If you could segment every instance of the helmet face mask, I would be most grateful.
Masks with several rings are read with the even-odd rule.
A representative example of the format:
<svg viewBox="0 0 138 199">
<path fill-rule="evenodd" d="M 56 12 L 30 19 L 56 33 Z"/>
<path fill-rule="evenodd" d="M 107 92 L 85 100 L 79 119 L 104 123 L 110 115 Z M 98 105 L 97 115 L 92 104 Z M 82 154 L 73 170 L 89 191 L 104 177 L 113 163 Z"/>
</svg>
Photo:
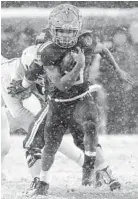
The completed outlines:
<svg viewBox="0 0 138 199">
<path fill-rule="evenodd" d="M 52 38 L 53 42 L 60 46 L 61 47 L 66 48 L 70 48 L 74 46 L 77 43 L 80 30 L 81 30 L 82 21 L 81 20 L 81 16 L 78 9 L 75 7 L 71 5 L 67 4 L 62 4 L 58 6 L 51 12 L 49 19 L 49 25 L 50 31 Z"/>
<path fill-rule="evenodd" d="M 61 47 L 65 48 L 69 48 L 73 46 L 77 43 L 78 35 L 78 30 L 62 29 L 58 29 L 58 27 L 55 31 L 55 32 L 54 36 L 55 34 L 54 42 Z"/>
</svg>

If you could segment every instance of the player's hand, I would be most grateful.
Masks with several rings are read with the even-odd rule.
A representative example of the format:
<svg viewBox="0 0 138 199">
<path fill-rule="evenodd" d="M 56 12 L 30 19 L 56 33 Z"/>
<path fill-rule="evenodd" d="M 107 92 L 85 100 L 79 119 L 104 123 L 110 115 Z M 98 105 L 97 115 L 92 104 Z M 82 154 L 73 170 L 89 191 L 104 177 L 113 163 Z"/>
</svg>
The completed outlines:
<svg viewBox="0 0 138 199">
<path fill-rule="evenodd" d="M 14 95 L 15 94 L 19 94 L 17 93 L 23 92 L 27 89 L 23 87 L 22 84 L 22 80 L 17 80 L 19 81 L 12 80 L 12 82 L 11 82 L 9 87 L 6 88 L 9 90 L 8 94 Z"/>
<path fill-rule="evenodd" d="M 8 91 L 8 95 L 9 94 L 13 97 L 20 99 L 25 99 L 29 97 L 30 97 L 31 93 L 31 89 L 29 88 L 24 88 L 22 85 L 22 80 L 16 80 L 18 81 L 12 80 L 12 82 L 11 82 L 9 87 L 7 87 Z"/>
<path fill-rule="evenodd" d="M 80 64 L 80 66 L 82 69 L 85 65 L 85 56 L 83 50 L 80 49 L 80 47 L 78 47 L 76 48 L 77 52 L 71 52 L 71 54 L 76 63 Z"/>
<path fill-rule="evenodd" d="M 134 81 L 128 73 L 122 70 L 119 70 L 119 77 L 121 81 L 123 80 L 131 84 L 132 85 L 136 84 L 135 83 Z"/>
</svg>

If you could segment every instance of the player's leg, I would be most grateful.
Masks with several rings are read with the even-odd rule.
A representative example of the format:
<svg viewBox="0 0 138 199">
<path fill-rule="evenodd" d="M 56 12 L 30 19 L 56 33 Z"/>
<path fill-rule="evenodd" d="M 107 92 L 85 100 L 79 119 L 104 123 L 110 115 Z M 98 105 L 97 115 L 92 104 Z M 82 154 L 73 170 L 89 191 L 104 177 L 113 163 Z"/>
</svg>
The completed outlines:
<svg viewBox="0 0 138 199">
<path fill-rule="evenodd" d="M 7 76 L 6 80 L 4 75 L 4 78 L 2 78 L 2 85 L 1 83 L 2 89 L 2 95 L 5 103 L 11 115 L 14 120 L 14 122 L 16 121 L 19 127 L 24 129 L 27 133 L 29 128 L 29 127 L 32 122 L 34 119 L 34 114 L 32 113 L 24 107 L 22 101 L 20 101 L 20 100 L 10 96 L 8 93 L 7 88 L 9 86 L 11 79 Z M 35 169 L 33 168 L 30 168 L 30 170 L 32 169 L 31 174 L 36 175 L 37 175 L 39 168 L 37 164 L 35 165 Z M 34 108 L 35 110 L 35 105 Z M 36 169 L 36 173 L 35 171 Z"/>
<path fill-rule="evenodd" d="M 79 127 L 81 126 L 74 122 L 73 120 L 71 123 L 72 125 L 70 127 L 70 131 L 73 137 L 74 142 L 76 146 L 80 148 L 81 154 L 79 161 L 79 165 L 82 167 L 84 163 L 84 141 L 83 143 L 84 138 L 84 134 L 82 130 L 83 129 Z M 99 169 L 104 169 L 108 167 L 109 167 L 109 166 L 106 161 L 104 157 L 104 155 L 100 144 L 98 144 L 96 148 L 96 157 L 95 164 L 94 166 L 96 171 L 101 170 Z M 97 185 L 101 182 L 97 181 Z M 63 148 L 64 150 L 64 145 Z"/>
<path fill-rule="evenodd" d="M 73 161 L 77 164 L 82 167 L 82 166 L 84 162 L 84 154 L 82 150 L 74 144 L 73 140 L 72 139 L 66 140 L 66 136 L 64 137 L 63 138 L 63 139 L 59 148 L 59 152 L 60 152 L 67 157 Z"/>
<path fill-rule="evenodd" d="M 7 154 L 9 150 L 8 148 L 10 148 L 9 145 L 9 140 L 8 142 L 9 138 L 10 132 L 8 120 L 6 113 L 5 106 L 6 108 L 4 100 L 2 96 L 2 87 L 4 91 L 6 88 L 5 84 L 6 80 L 4 77 L 6 76 L 5 73 L 5 68 L 7 65 L 8 59 L 1 55 L 1 163 L 2 165 L 5 157 L 5 153 Z M 5 150 L 5 148 L 7 148 L 6 152 L 4 152 Z M 9 134 L 8 136 L 5 135 Z M 5 81 L 2 80 L 4 79 Z M 6 147 L 7 146 L 9 147 Z"/>
<path fill-rule="evenodd" d="M 44 126 L 46 118 L 47 110 L 48 110 L 48 106 L 47 105 L 39 112 L 41 113 L 38 113 L 33 122 L 30 126 L 28 134 L 23 143 L 24 143 L 24 148 L 26 148 L 26 155 L 28 166 L 33 178 L 33 180 L 29 189 L 28 189 L 26 194 L 29 195 L 33 194 L 34 189 L 35 191 L 36 186 L 38 183 L 38 177 L 40 176 L 41 164 L 41 150 L 44 146 Z M 63 139 L 61 144 L 59 148 L 59 151 L 66 156 L 74 161 L 79 165 L 82 166 L 82 165 L 84 161 L 84 156 L 82 151 L 77 148 L 74 144 L 72 140 L 66 141 L 66 139 Z"/>
<path fill-rule="evenodd" d="M 26 150 L 25 155 L 26 153 L 26 156 L 27 164 L 33 180 L 32 181 L 30 186 L 26 193 L 28 195 L 32 195 L 35 190 L 39 180 L 40 180 L 41 162 L 42 149 L 43 149 L 45 143 L 44 142 L 44 130 L 46 117 L 48 109 L 48 108 L 47 104 L 45 107 L 43 107 L 41 111 L 36 115 L 34 120 L 31 124 L 29 128 L 29 131 L 24 141 L 23 142 L 23 146 Z"/>
<path fill-rule="evenodd" d="M 105 183 L 109 185 L 111 191 L 115 190 L 116 189 L 120 189 L 121 185 L 117 178 L 111 169 L 110 166 L 105 159 L 104 156 L 101 146 L 99 145 L 96 150 L 96 155 L 97 157 L 95 163 L 95 185 L 96 187 L 100 187 L 101 185 Z"/>
<path fill-rule="evenodd" d="M 43 163 L 45 169 L 46 166 L 46 170 L 43 169 L 40 174 L 40 180 L 39 182 L 36 180 L 37 178 L 34 179 L 34 186 L 32 190 L 29 190 L 29 194 L 27 194 L 32 196 L 32 195 L 37 193 L 40 192 L 40 194 L 43 194 L 43 192 L 47 191 L 48 185 L 47 176 L 49 168 L 54 160 L 54 154 L 56 153 L 57 149 L 59 146 L 62 139 L 63 134 L 64 134 L 62 129 L 60 125 L 60 121 L 56 115 L 57 114 L 52 114 L 51 116 L 50 112 L 48 116 L 48 113 L 46 119 L 48 118 L 48 135 L 46 131 L 45 134 L 46 134 L 45 139 L 45 146 L 43 152 L 44 156 L 42 156 L 42 162 L 44 158 L 45 163 Z M 30 168 L 34 167 L 34 163 L 38 163 L 39 160 L 40 162 L 41 154 L 40 156 L 40 151 L 37 151 L 38 144 L 40 150 L 40 144 L 42 149 L 44 145 L 43 141 L 44 137 L 44 134 L 42 133 L 44 126 L 42 123 L 39 127 L 39 122 L 41 122 L 42 116 L 46 116 L 47 115 L 43 114 L 48 107 L 46 105 L 45 110 L 42 111 L 36 121 L 33 123 L 31 132 L 27 137 L 27 138 L 24 143 L 24 147 L 28 148 L 27 152 L 28 162 Z M 54 130 L 54 132 L 52 136 L 51 135 L 51 130 Z M 40 129 L 41 125 L 43 127 Z M 56 123 L 56 127 L 55 125 Z M 38 126 L 38 130 L 37 128 Z M 38 134 L 39 132 L 39 136 Z M 54 140 L 54 144 L 53 142 Z M 45 160 L 46 158 L 46 162 Z"/>
<path fill-rule="evenodd" d="M 85 153 L 84 160 L 83 169 L 82 184 L 85 185 L 91 185 L 94 168 L 96 157 L 96 149 L 98 142 L 98 138 L 96 126 L 97 126 L 97 112 L 96 107 L 90 96 L 85 96 L 85 98 L 79 102 L 78 103 L 74 112 L 74 118 L 76 122 L 80 125 L 84 134 L 83 142 L 84 144 L 84 155 Z"/>
<path fill-rule="evenodd" d="M 103 153 L 101 146 L 98 144 L 97 143 L 96 150 L 96 158 L 94 166 L 95 167 L 96 177 L 96 186 L 101 186 L 103 181 L 104 176 L 106 179 L 104 180 L 108 181 L 108 183 L 110 187 L 111 190 L 118 188 L 120 188 L 120 184 L 118 180 L 113 175 L 109 165 L 108 164 L 105 159 Z M 87 178 L 91 182 L 92 170 L 86 169 L 84 169 L 86 175 L 84 175 L 84 180 L 86 179 L 87 182 Z M 93 117 L 92 116 L 93 120 L 91 121 L 96 121 L 95 123 L 97 123 L 97 114 L 93 112 L 97 110 L 92 109 L 94 108 L 93 103 L 91 108 L 88 109 L 92 111 L 90 112 L 94 114 Z M 93 145 L 92 140 L 93 139 L 89 133 L 86 137 L 86 142 L 88 138 L 89 142 L 90 140 L 90 143 L 88 142 L 89 145 Z M 83 167 L 84 165 L 85 167 L 85 160 L 90 159 L 85 154 L 85 158 L 84 163 Z M 80 114 L 77 108 L 77 114 L 78 112 L 80 116 L 81 114 L 84 110 L 80 109 L 81 111 L 81 113 Z M 94 140 L 97 139 L 97 135 L 94 139 Z M 87 113 L 90 113 L 87 111 L 86 115 L 87 117 Z M 95 115 L 96 117 L 94 120 Z M 85 119 L 87 118 L 86 116 Z M 79 120 L 78 122 L 80 122 Z M 81 123 L 83 123 L 82 121 Z M 97 129 L 97 126 L 96 127 Z M 91 152 L 91 149 L 90 150 Z"/>
<path fill-rule="evenodd" d="M 44 137 L 45 139 L 45 144 L 42 155 L 42 164 L 40 176 L 40 182 L 35 194 L 38 195 L 46 195 L 49 187 L 49 171 L 54 161 L 55 157 L 55 155 L 60 145 L 64 134 L 68 126 L 69 121 L 68 112 L 66 109 L 68 106 L 64 104 L 58 103 L 52 101 L 52 102 L 49 103 L 49 108 L 46 120 L 45 131 Z"/>
<path fill-rule="evenodd" d="M 18 99 L 10 96 L 8 93 L 7 87 L 10 85 L 10 81 L 11 81 L 8 77 L 6 78 L 2 78 L 1 84 L 1 88 L 2 96 L 4 100 L 5 104 L 10 112 L 13 118 L 19 123 L 21 128 L 23 128 L 27 133 L 29 128 L 29 127 L 31 123 L 34 119 L 34 114 L 32 113 L 23 106 L 22 101 L 21 101 Z"/>
<path fill-rule="evenodd" d="M 10 148 L 10 131 L 7 117 L 5 111 L 5 107 L 3 107 L 5 106 L 1 107 L 1 159 L 2 173 L 1 178 L 2 176 L 2 180 L 6 180 L 6 176 L 3 169 L 4 169 L 4 165 L 3 165 L 5 157 L 6 157 L 9 152 Z"/>
<path fill-rule="evenodd" d="M 9 153 L 10 147 L 10 131 L 8 121 L 5 110 L 5 107 L 1 107 L 1 163 L 2 165 L 5 158 L 5 156 Z"/>
<path fill-rule="evenodd" d="M 78 130 L 78 134 L 76 131 L 77 129 L 76 127 L 73 137 L 75 136 L 75 138 L 74 140 L 76 145 L 74 145 L 72 140 L 69 141 L 71 142 L 66 141 L 66 139 L 63 139 L 61 144 L 59 148 L 59 151 L 74 161 L 81 166 L 83 165 L 84 161 L 84 156 L 82 151 L 84 150 L 83 139 L 83 135 L 82 130 L 81 132 L 79 128 Z M 44 147 L 42 147 L 42 142 L 39 142 L 43 136 L 44 122 L 45 118 L 43 121 L 43 119 L 47 111 L 47 107 L 45 107 L 37 116 L 34 121 L 31 125 L 30 130 L 24 142 L 24 144 L 25 148 L 29 148 L 31 147 L 29 146 L 34 146 L 30 148 L 34 148 L 35 150 L 36 148 L 40 149 Z M 31 162 L 32 160 L 35 162 L 32 162 L 34 166 L 32 167 L 35 167 L 34 163 L 39 160 L 37 160 L 33 157 L 37 157 L 37 155 L 33 154 L 28 151 L 27 150 L 27 154 L 31 155 L 33 155 L 27 160 Z M 36 171 L 36 175 L 33 171 L 33 178 L 38 177 L 39 170 L 39 168 L 37 173 Z M 79 150 L 76 146 L 78 146 L 81 150 Z M 38 151 L 34 150 L 35 153 L 38 153 L 36 152 Z M 98 158 L 97 160 L 97 166 L 98 164 Z M 32 168 L 29 166 L 31 170 L 32 169 L 34 168 Z M 28 162 L 29 165 L 32 164 Z M 40 139 L 37 138 L 40 136 Z M 73 131 L 72 129 L 71 131 Z M 27 156 L 28 159 L 28 155 Z"/>
<path fill-rule="evenodd" d="M 25 137 L 24 144 L 24 148 L 29 149 L 30 147 L 30 146 L 34 148 L 42 149 L 42 142 L 38 142 L 44 137 L 44 124 L 46 119 L 46 115 L 48 110 L 48 105 L 46 105 L 37 115 L 35 118 L 35 119 L 30 126 L 29 131 L 26 138 Z M 63 139 L 59 148 L 59 151 L 66 156 L 74 161 L 79 165 L 82 166 L 84 158 L 83 156 L 83 152 L 78 149 L 74 144 L 72 140 L 69 141 L 69 142 L 64 139 Z M 33 161 L 34 159 L 35 158 L 30 156 L 30 157 Z M 33 175 L 33 177 L 37 177 L 37 175 Z M 29 154 L 29 150 L 27 153 Z M 35 159 L 34 163 L 36 161 Z M 30 165 L 29 161 L 28 163 Z M 40 136 L 40 140 L 39 138 Z M 28 160 L 30 161 L 32 160 Z"/>
<path fill-rule="evenodd" d="M 96 154 L 95 169 L 96 183 L 96 187 L 101 186 L 104 182 L 108 182 L 106 183 L 110 185 L 109 186 L 111 190 L 116 189 L 121 187 L 120 183 L 116 177 L 113 173 L 109 165 L 105 159 L 104 156 L 103 151 L 100 145 L 98 143 L 98 147 L 96 149 Z M 106 113 L 107 111 L 106 96 L 107 98 L 106 93 L 103 87 L 102 86 L 100 90 L 98 90 L 96 99 L 98 110 L 98 124 L 97 129 L 98 133 L 104 134 L 106 131 L 107 116 Z"/>
<path fill-rule="evenodd" d="M 31 145 L 26 151 L 26 156 L 29 169 L 33 179 L 29 188 L 25 194 L 29 196 L 33 195 L 36 189 L 38 183 L 40 179 L 41 163 L 41 154 L 40 149 L 43 148 L 44 144 L 43 134 L 43 130 L 44 126 L 42 122 L 42 124 L 40 124 L 39 128 L 35 136 Z M 75 162 L 80 166 L 82 167 L 84 160 L 84 154 L 79 148 L 75 146 L 72 139 L 67 140 L 64 137 L 59 148 L 59 150 L 61 153 Z M 24 141 L 24 147 L 25 145 L 25 144 L 27 140 Z"/>
<path fill-rule="evenodd" d="M 33 125 L 23 143 L 24 148 L 26 149 L 26 158 L 28 166 L 29 169 L 33 180 L 32 180 L 31 184 L 29 188 L 26 192 L 25 195 L 29 196 L 33 195 L 36 190 L 36 188 L 40 180 L 41 164 L 41 162 L 42 150 L 45 144 L 44 139 L 44 135 L 45 117 L 44 119 L 39 126 L 37 130 L 36 128 L 36 134 L 33 127 L 37 128 L 38 120 L 38 118 L 34 121 Z M 32 134 L 35 133 L 35 135 Z"/>
</svg>

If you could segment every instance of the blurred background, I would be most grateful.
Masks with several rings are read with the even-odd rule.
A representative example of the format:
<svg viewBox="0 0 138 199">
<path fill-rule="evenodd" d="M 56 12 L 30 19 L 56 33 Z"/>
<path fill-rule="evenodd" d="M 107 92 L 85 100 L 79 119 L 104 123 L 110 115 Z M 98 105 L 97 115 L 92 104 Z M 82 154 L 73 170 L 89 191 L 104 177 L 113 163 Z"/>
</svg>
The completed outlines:
<svg viewBox="0 0 138 199">
<path fill-rule="evenodd" d="M 90 1 L 40 1 L 1 1 L 1 54 L 7 58 L 20 57 L 23 50 L 27 47 L 35 43 L 35 38 L 47 24 L 48 16 L 53 7 L 61 3 L 69 3 L 79 7 L 83 15 L 83 24 L 84 28 L 92 30 L 97 39 L 106 45 L 111 51 L 120 67 L 131 75 L 134 80 L 138 82 L 138 2 L 136 1 Z M 108 94 L 108 110 L 107 133 L 110 134 L 138 134 L 138 86 L 132 87 L 125 83 L 121 84 L 115 75 L 112 70 L 106 70 L 108 63 L 102 60 L 101 64 L 102 68 L 101 73 L 101 81 Z"/>
</svg>

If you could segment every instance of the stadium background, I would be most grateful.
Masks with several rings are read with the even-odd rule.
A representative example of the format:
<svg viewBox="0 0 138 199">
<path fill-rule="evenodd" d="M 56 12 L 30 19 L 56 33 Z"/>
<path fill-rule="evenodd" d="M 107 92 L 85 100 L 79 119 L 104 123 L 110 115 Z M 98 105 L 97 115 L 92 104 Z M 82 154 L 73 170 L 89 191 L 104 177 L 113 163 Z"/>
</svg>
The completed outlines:
<svg viewBox="0 0 138 199">
<path fill-rule="evenodd" d="M 138 76 L 138 7 L 138 2 L 99 2 L 95 1 L 75 2 L 70 2 L 70 3 L 78 6 L 85 11 L 84 18 L 84 27 L 92 30 L 99 40 L 109 47 L 118 63 L 120 67 L 129 73 L 137 82 Z M 47 18 L 49 10 L 54 6 L 61 3 L 60 1 L 40 2 L 13 2 L 1 2 L 2 9 L 1 32 L 1 49 L 2 55 L 8 58 L 20 57 L 22 50 L 28 46 L 34 44 L 35 42 L 36 35 L 40 33 L 42 28 L 44 28 L 47 24 Z M 127 84 L 122 85 L 114 74 L 112 70 L 107 70 L 108 64 L 102 60 L 101 64 L 103 68 L 100 80 L 108 93 L 108 112 L 107 133 L 110 134 L 118 134 L 116 133 L 129 134 L 138 133 L 138 86 L 132 88 L 132 87 Z M 33 8 L 37 8 L 38 13 L 45 12 L 45 15 L 35 16 L 37 12 L 33 12 Z M 22 11 L 18 16 L 15 16 L 15 11 L 19 10 Z M 14 15 L 8 15 L 9 11 Z M 25 7 L 25 15 L 23 12 Z M 30 9 L 32 9 L 32 13 L 30 13 Z"/>
</svg>

